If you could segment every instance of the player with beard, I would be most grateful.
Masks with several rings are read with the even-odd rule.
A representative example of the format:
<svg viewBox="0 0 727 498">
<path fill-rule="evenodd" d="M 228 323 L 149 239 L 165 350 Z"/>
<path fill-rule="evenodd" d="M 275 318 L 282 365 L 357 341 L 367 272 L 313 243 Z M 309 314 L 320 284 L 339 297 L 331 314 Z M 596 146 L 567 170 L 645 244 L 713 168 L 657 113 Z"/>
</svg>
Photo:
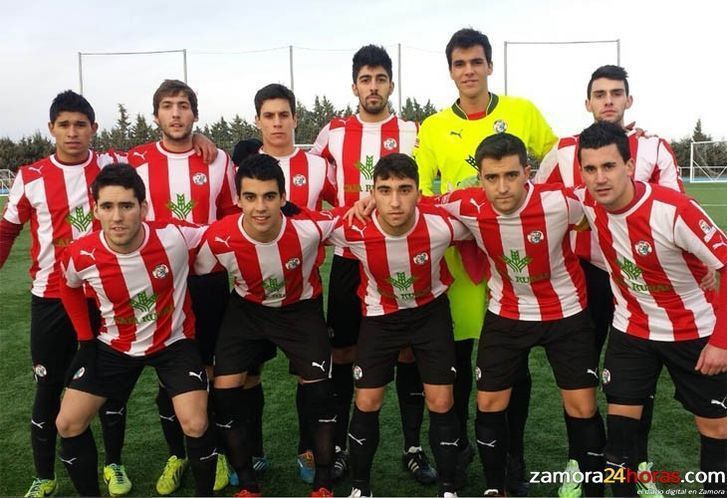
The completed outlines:
<svg viewBox="0 0 727 498">
<path fill-rule="evenodd" d="M 161 131 L 161 140 L 133 148 L 128 154 L 128 160 L 143 179 L 147 189 L 148 221 L 174 219 L 207 225 L 229 214 L 238 213 L 234 183 L 234 165 L 226 153 L 219 149 L 215 158 L 208 164 L 194 154 L 192 128 L 198 117 L 198 103 L 196 94 L 189 86 L 179 80 L 165 80 L 155 92 L 153 98 L 154 119 Z M 190 276 L 188 284 L 196 320 L 196 341 L 210 379 L 216 340 L 229 293 L 229 286 L 226 272 L 218 271 L 210 274 Z M 172 401 L 164 386 L 160 384 L 156 400 L 163 432 L 169 448 L 170 456 L 155 487 L 161 495 L 172 494 L 181 484 L 181 478 L 187 466 L 183 432 L 174 412 Z M 225 457 L 219 457 L 214 490 L 219 491 L 228 484 L 228 473 Z"/>
<path fill-rule="evenodd" d="M 347 118 L 335 118 L 321 130 L 310 153 L 323 156 L 335 167 L 338 206 L 350 205 L 357 200 L 368 195 L 373 187 L 373 169 L 379 159 L 393 153 L 411 154 L 416 140 L 417 124 L 400 119 L 390 111 L 388 100 L 394 89 L 391 58 L 382 47 L 367 45 L 358 50 L 353 58 L 352 79 L 352 91 L 359 101 L 358 113 Z M 331 341 L 333 356 L 333 379 L 337 409 L 335 478 L 339 478 L 346 470 L 346 437 L 353 393 L 352 369 L 361 321 L 361 304 L 356 292 L 360 282 L 359 262 L 345 249 L 336 248 L 332 264 L 328 290 L 328 325 L 331 331 Z M 424 405 L 423 388 L 411 349 L 402 350 L 397 366 L 396 382 L 404 439 L 403 465 L 419 483 L 433 483 L 437 476 L 421 447 L 420 434 Z"/>
</svg>

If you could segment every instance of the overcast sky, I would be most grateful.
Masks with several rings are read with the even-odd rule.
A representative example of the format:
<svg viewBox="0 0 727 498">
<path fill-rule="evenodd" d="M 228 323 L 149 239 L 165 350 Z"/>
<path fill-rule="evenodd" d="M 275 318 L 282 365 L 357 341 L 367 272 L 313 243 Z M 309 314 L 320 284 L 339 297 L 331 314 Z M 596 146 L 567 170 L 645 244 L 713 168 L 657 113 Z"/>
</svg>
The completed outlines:
<svg viewBox="0 0 727 498">
<path fill-rule="evenodd" d="M 424 102 L 429 98 L 439 109 L 456 99 L 456 90 L 448 75 L 444 47 L 453 32 L 468 25 L 487 33 L 493 46 L 494 71 L 490 81 L 491 92 L 504 93 L 504 42 L 620 40 L 620 62 L 629 72 L 634 105 L 626 117 L 648 130 L 670 139 L 689 135 L 697 119 L 702 118 L 704 130 L 716 138 L 727 138 L 727 21 L 727 1 L 580 0 L 576 1 L 435 1 L 415 0 L 351 2 L 281 0 L 277 2 L 219 1 L 179 1 L 65 2 L 42 0 L 30 2 L 0 0 L 3 15 L 0 24 L 0 135 L 15 139 L 46 128 L 49 104 L 59 91 L 79 88 L 78 52 L 120 52 L 187 49 L 188 81 L 200 98 L 200 123 L 216 121 L 221 115 L 230 120 L 236 113 L 250 120 L 254 113 L 252 98 L 256 90 L 271 81 L 290 85 L 288 45 L 294 45 L 294 89 L 298 99 L 310 108 L 315 95 L 327 95 L 338 108 L 356 104 L 351 92 L 351 56 L 359 46 L 370 43 L 385 45 L 394 60 L 394 79 L 404 95 Z M 598 66 L 618 61 L 615 43 L 579 45 L 511 45 L 508 49 L 508 93 L 533 100 L 559 135 L 573 134 L 587 125 L 592 117 L 584 110 L 585 87 L 591 72 Z M 174 54 L 134 56 L 87 56 L 83 57 L 84 93 L 94 106 L 100 127 L 112 127 L 118 102 L 125 104 L 132 115 L 142 113 L 151 120 L 151 96 L 163 78 L 183 78 L 182 55 Z M 397 46 L 401 43 L 401 79 L 398 75 Z M 397 91 L 391 101 L 398 107 Z"/>
</svg>

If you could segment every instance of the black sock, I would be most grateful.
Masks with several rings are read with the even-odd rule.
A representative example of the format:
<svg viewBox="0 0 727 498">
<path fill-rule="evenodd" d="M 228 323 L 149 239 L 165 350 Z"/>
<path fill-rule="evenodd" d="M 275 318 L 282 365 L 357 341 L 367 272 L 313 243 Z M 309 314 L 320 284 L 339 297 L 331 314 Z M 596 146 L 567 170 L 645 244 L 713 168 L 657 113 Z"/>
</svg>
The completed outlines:
<svg viewBox="0 0 727 498">
<path fill-rule="evenodd" d="M 602 472 L 605 465 L 604 451 L 605 441 L 605 429 L 600 414 L 597 410 L 593 417 L 585 419 L 572 417 L 565 414 L 569 445 L 569 457 L 578 461 L 580 470 L 584 472 Z M 590 497 L 595 496 L 599 497 L 604 495 L 604 483 L 590 483 L 583 484 L 584 496 Z"/>
<path fill-rule="evenodd" d="M 713 438 L 700 434 L 701 443 L 700 460 L 700 470 L 704 472 L 721 472 L 723 477 L 727 472 L 727 440 Z M 727 484 L 718 482 L 715 478 L 712 483 L 704 483 L 704 490 L 717 491 L 716 495 L 723 492 L 727 489 Z"/>
<path fill-rule="evenodd" d="M 333 403 L 332 383 L 329 379 L 320 382 L 308 383 L 301 386 L 305 417 L 308 422 L 307 432 L 312 435 L 312 447 L 315 459 L 316 471 L 312 489 L 316 490 L 322 487 L 332 490 L 331 466 L 334 458 L 334 445 L 333 441 L 335 429 L 335 411 Z"/>
<path fill-rule="evenodd" d="M 607 419 L 607 427 L 608 431 L 605 453 L 606 462 L 605 469 L 611 468 L 614 473 L 621 472 L 621 468 L 636 471 L 635 462 L 636 440 L 638 435 L 640 420 L 634 419 L 622 416 L 608 414 Z M 636 496 L 636 488 L 635 483 L 621 482 L 616 481 L 611 484 L 613 497 L 629 497 Z"/>
<path fill-rule="evenodd" d="M 186 458 L 186 452 L 184 446 L 184 434 L 176 416 L 171 398 L 166 390 L 163 386 L 159 385 L 156 401 L 161 425 L 165 440 L 167 444 L 170 456 L 173 455 L 181 459 Z"/>
<path fill-rule="evenodd" d="M 487 489 L 497 489 L 500 493 L 504 493 L 508 446 L 509 442 L 508 435 L 508 421 L 506 411 L 494 412 L 483 412 L 478 409 L 475 424 L 475 430 L 477 445 L 482 463 Z"/>
<path fill-rule="evenodd" d="M 456 491 L 455 480 L 457 461 L 457 457 L 459 450 L 458 443 L 460 439 L 459 434 L 459 426 L 454 409 L 450 409 L 447 413 L 436 413 L 429 410 L 430 422 L 429 439 L 436 465 L 439 479 L 440 493 Z"/>
<path fill-rule="evenodd" d="M 378 445 L 379 439 L 379 411 L 369 412 L 363 412 L 355 406 L 348 436 L 350 440 L 349 448 L 352 474 L 352 487 L 362 490 L 362 495 L 371 496 L 370 482 L 371 468 Z"/>
<path fill-rule="evenodd" d="M 64 464 L 77 492 L 82 496 L 92 496 L 96 497 L 100 496 L 100 490 L 98 480 L 98 470 L 97 465 L 98 461 L 96 445 L 90 428 L 87 428 L 85 432 L 75 437 L 61 438 L 60 453 L 60 459 Z"/>
<path fill-rule="evenodd" d="M 421 447 L 420 434 L 421 426 L 423 421 L 424 403 L 424 396 L 423 387 L 416 363 L 408 363 L 398 362 L 396 373 L 396 386 L 399 403 L 400 413 L 404 438 L 404 451 L 407 452 L 410 447 Z"/>
<path fill-rule="evenodd" d="M 264 455 L 263 444 L 263 429 L 262 425 L 264 405 L 264 393 L 261 383 L 248 389 L 243 389 L 243 394 L 244 398 L 243 403 L 245 414 L 244 418 L 247 425 L 247 436 L 249 439 L 249 443 L 253 456 L 261 457 Z"/>
<path fill-rule="evenodd" d="M 521 364 L 516 378 L 513 384 L 511 395 L 507 411 L 509 434 L 509 445 L 508 450 L 510 459 L 524 461 L 524 435 L 529 409 L 532 381 L 529 369 L 527 355 Z M 516 477 L 522 479 L 521 475 Z"/>
<path fill-rule="evenodd" d="M 215 438 L 215 432 L 212 427 L 208 427 L 205 433 L 200 437 L 194 437 L 187 435 L 185 437 L 189 454 L 190 466 L 195 479 L 195 492 L 197 497 L 205 497 L 214 496 L 213 491 L 218 452 L 216 451 Z"/>
<path fill-rule="evenodd" d="M 31 444 L 36 472 L 36 476 L 43 479 L 54 479 L 55 469 L 54 471 L 56 439 L 57 433 L 55 421 L 60 409 L 60 398 L 63 388 L 63 384 L 49 384 L 40 381 L 36 386 L 35 396 L 31 418 Z"/>
<path fill-rule="evenodd" d="M 105 450 L 105 465 L 116 464 L 122 464 L 122 459 L 121 455 L 124 442 L 127 414 L 126 405 L 116 400 L 108 399 L 104 404 L 99 411 L 99 416 Z"/>
<path fill-rule="evenodd" d="M 457 373 L 454 385 L 454 407 L 460 427 L 460 442 L 467 443 L 461 446 L 461 450 L 465 448 L 469 445 L 467 423 L 469 418 L 470 406 L 470 397 L 473 385 L 472 372 L 472 353 L 474 342 L 473 338 L 455 342 L 456 364 Z"/>
<path fill-rule="evenodd" d="M 216 427 L 220 430 L 225 443 L 225 451 L 228 462 L 236 472 L 240 481 L 241 488 L 250 491 L 259 492 L 259 488 L 252 464 L 252 455 L 248 440 L 243 406 L 244 396 L 242 387 L 224 389 L 214 388 L 215 411 L 217 415 Z"/>
<path fill-rule="evenodd" d="M 345 449 L 347 441 L 347 437 L 351 407 L 354 389 L 352 371 L 353 363 L 341 364 L 333 363 L 332 368 L 333 393 L 336 418 L 336 423 L 334 439 L 335 445 Z"/>
<path fill-rule="evenodd" d="M 648 454 L 648 441 L 653 417 L 654 405 L 654 396 L 649 396 L 644 401 L 642 413 L 639 426 L 639 430 L 637 439 L 636 458 L 636 464 L 649 461 Z"/>
<path fill-rule="evenodd" d="M 304 397 L 302 384 L 298 383 L 296 393 L 296 407 L 298 418 L 299 435 L 298 450 L 298 455 L 312 449 L 313 445 L 308 421 L 306 416 L 306 412 L 304 404 Z"/>
</svg>

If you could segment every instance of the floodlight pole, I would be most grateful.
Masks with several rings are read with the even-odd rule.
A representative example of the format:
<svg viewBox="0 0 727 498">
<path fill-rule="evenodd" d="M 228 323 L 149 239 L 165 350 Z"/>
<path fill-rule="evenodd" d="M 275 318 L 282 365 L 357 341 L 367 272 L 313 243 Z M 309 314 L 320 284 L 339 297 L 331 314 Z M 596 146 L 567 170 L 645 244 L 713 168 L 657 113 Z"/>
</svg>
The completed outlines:
<svg viewBox="0 0 727 498">
<path fill-rule="evenodd" d="M 504 43 L 504 94 L 507 95 L 508 93 L 508 72 L 507 65 L 508 61 L 507 57 L 508 51 L 508 43 L 506 40 Z"/>
<path fill-rule="evenodd" d="M 396 83 L 398 87 L 399 114 L 401 115 L 402 109 L 402 68 L 401 47 L 401 43 L 398 43 L 398 70 L 397 81 Z"/>
<path fill-rule="evenodd" d="M 294 79 L 293 58 L 293 45 L 289 45 L 289 60 L 290 82 L 290 88 L 294 93 Z"/>
<path fill-rule="evenodd" d="M 616 39 L 617 53 L 617 65 L 620 66 L 621 66 L 620 59 L 620 39 Z"/>
<path fill-rule="evenodd" d="M 183 65 L 184 83 L 188 83 L 187 59 L 187 52 L 186 48 L 182 50 L 183 54 Z"/>
<path fill-rule="evenodd" d="M 79 91 L 80 95 L 83 95 L 83 83 L 82 62 L 82 53 L 78 51 L 78 61 L 79 83 Z"/>
</svg>

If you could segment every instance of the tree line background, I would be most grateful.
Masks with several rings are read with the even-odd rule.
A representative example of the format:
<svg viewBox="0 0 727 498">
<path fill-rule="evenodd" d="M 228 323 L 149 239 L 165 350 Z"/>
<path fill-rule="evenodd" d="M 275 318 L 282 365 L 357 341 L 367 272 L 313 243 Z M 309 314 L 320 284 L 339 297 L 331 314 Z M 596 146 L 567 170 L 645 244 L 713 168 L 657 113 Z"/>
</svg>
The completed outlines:
<svg viewBox="0 0 727 498">
<path fill-rule="evenodd" d="M 159 139 L 160 135 L 155 124 L 149 123 L 143 115 L 139 114 L 132 120 L 123 104 L 118 104 L 118 118 L 112 128 L 99 131 L 92 141 L 92 148 L 99 150 L 113 149 L 123 151 Z M 55 149 L 54 143 L 39 132 L 16 141 L 6 137 L 0 139 L 0 169 L 9 169 L 15 172 L 22 165 L 32 163 L 53 153 Z M 319 130 L 334 117 L 349 117 L 354 111 L 348 106 L 344 109 L 338 109 L 325 97 L 316 96 L 311 110 L 298 102 L 296 108 L 298 123 L 296 130 L 296 143 L 313 144 Z M 230 122 L 223 117 L 216 122 L 195 128 L 195 131 L 202 133 L 216 143 L 218 147 L 230 153 L 239 139 L 260 138 L 259 130 L 252 123 L 236 115 Z M 691 135 L 670 142 L 677 159 L 677 164 L 683 167 L 689 165 L 690 145 L 691 141 L 709 141 L 713 138 L 702 130 L 701 120 L 698 120 Z M 438 111 L 428 100 L 424 106 L 412 98 L 407 98 L 399 116 L 404 119 L 421 122 L 428 116 Z M 699 163 L 713 165 L 727 165 L 727 144 L 721 143 L 705 149 Z"/>
</svg>

